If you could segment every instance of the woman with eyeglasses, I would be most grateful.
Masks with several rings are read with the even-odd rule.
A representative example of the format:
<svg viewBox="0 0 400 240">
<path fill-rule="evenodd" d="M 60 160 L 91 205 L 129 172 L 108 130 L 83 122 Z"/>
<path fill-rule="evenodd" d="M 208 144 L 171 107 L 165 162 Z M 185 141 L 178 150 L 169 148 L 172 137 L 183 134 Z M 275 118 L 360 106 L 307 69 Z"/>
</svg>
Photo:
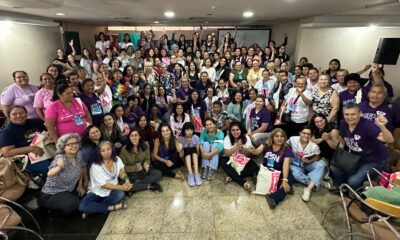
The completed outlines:
<svg viewBox="0 0 400 240">
<path fill-rule="evenodd" d="M 73 133 L 63 135 L 59 138 L 56 145 L 58 154 L 56 156 L 49 166 L 48 176 L 44 185 L 38 202 L 41 207 L 53 211 L 58 211 L 66 214 L 70 214 L 78 210 L 78 207 L 80 202 L 79 197 L 81 197 L 85 194 L 86 190 L 83 185 L 83 173 L 84 161 L 80 152 L 80 136 Z"/>
<path fill-rule="evenodd" d="M 291 148 L 293 152 L 294 157 L 292 162 L 290 168 L 295 180 L 307 186 L 303 190 L 302 201 L 308 202 L 311 196 L 311 192 L 315 189 L 317 189 L 320 187 L 324 174 L 325 167 L 325 163 L 321 160 L 320 155 L 320 150 L 318 146 L 313 142 L 311 140 L 312 133 L 310 127 L 303 127 L 300 131 L 300 136 L 289 137 L 288 144 Z"/>
</svg>

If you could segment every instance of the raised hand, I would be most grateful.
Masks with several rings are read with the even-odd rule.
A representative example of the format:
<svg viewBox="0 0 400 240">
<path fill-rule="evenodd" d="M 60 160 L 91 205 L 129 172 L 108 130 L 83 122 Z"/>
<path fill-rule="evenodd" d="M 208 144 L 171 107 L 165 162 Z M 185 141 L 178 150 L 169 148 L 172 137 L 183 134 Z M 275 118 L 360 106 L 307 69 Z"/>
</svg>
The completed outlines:
<svg viewBox="0 0 400 240">
<path fill-rule="evenodd" d="M 68 42 L 71 47 L 73 47 L 74 40 L 72 39 Z"/>
<path fill-rule="evenodd" d="M 377 117 L 375 119 L 375 123 L 380 127 L 384 127 L 388 122 L 387 118 L 383 115 L 381 114 L 377 114 Z"/>
</svg>

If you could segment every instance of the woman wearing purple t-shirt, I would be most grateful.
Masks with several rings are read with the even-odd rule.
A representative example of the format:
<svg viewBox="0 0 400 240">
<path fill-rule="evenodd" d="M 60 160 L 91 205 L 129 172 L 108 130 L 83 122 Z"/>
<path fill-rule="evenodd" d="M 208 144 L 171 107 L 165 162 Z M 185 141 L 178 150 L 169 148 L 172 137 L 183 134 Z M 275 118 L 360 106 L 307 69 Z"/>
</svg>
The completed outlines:
<svg viewBox="0 0 400 240">
<path fill-rule="evenodd" d="M 290 148 L 287 143 L 287 138 L 285 132 L 279 128 L 275 128 L 271 133 L 268 139 L 266 144 L 262 144 L 257 148 L 252 150 L 251 153 L 254 155 L 264 154 L 263 165 L 269 168 L 281 171 L 281 177 L 278 183 L 279 189 L 275 192 L 271 194 L 266 194 L 266 199 L 268 204 L 271 209 L 275 208 L 276 205 L 284 199 L 286 195 L 292 193 L 291 187 L 294 182 L 294 178 L 290 171 L 290 165 L 293 154 Z"/>
<path fill-rule="evenodd" d="M 392 134 L 385 126 L 388 121 L 386 117 L 382 115 L 378 115 L 374 122 L 361 118 L 361 114 L 359 106 L 354 103 L 349 103 L 343 107 L 344 119 L 340 125 L 340 134 L 342 137 L 342 144 L 353 153 L 361 155 L 361 157 L 358 168 L 354 174 L 350 175 L 346 174 L 343 170 L 335 166 L 331 166 L 331 171 L 334 182 L 334 184 L 338 186 L 344 182 L 354 189 L 360 188 L 367 177 L 366 173 L 369 168 L 375 168 L 379 171 L 383 169 L 388 163 L 388 153 L 385 146 L 385 143 L 392 143 L 394 140 Z"/>
<path fill-rule="evenodd" d="M 36 86 L 29 84 L 29 78 L 26 72 L 21 70 L 13 71 L 13 76 L 15 83 L 9 86 L 4 89 L 1 95 L 1 103 L 3 112 L 9 119 L 8 113 L 9 107 L 13 105 L 20 105 L 25 107 L 27 111 L 28 115 L 27 119 L 34 119 L 38 117 L 34 108 L 33 107 L 34 98 L 35 94 L 38 90 Z"/>
<path fill-rule="evenodd" d="M 258 95 L 255 100 L 255 108 L 251 110 L 250 115 L 250 119 L 249 124 L 247 127 L 248 131 L 248 135 L 256 146 L 258 146 L 264 142 L 269 136 L 272 129 L 271 124 L 271 115 L 265 106 L 265 97 L 262 95 Z"/>
</svg>

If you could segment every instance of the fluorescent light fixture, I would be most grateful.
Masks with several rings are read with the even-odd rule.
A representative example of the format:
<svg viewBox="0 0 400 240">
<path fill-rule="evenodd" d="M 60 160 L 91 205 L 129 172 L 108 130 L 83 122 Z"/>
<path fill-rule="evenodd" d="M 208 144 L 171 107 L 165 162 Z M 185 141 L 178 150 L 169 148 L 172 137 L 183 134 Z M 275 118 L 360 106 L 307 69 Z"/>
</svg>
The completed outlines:
<svg viewBox="0 0 400 240">
<path fill-rule="evenodd" d="M 246 11 L 244 12 L 243 13 L 243 17 L 248 18 L 252 17 L 254 14 L 252 11 Z"/>
<path fill-rule="evenodd" d="M 154 21 L 154 24 L 159 24 L 161 22 L 157 21 Z"/>
<path fill-rule="evenodd" d="M 67 13 L 59 12 L 55 14 L 58 16 L 65 16 L 66 14 Z"/>
<path fill-rule="evenodd" d="M 166 17 L 171 18 L 175 16 L 175 13 L 172 11 L 166 11 L 164 14 Z"/>
<path fill-rule="evenodd" d="M 375 30 L 376 28 L 377 27 L 373 24 L 372 24 L 368 26 L 368 31 L 372 31 L 371 32 Z"/>
</svg>

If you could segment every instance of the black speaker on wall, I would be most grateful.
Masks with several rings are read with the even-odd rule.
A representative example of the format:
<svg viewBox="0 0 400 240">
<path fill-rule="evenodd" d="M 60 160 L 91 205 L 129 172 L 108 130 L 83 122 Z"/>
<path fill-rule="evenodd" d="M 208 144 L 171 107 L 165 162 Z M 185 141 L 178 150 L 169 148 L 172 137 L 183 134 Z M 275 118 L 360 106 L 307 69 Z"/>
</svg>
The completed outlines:
<svg viewBox="0 0 400 240">
<path fill-rule="evenodd" d="M 81 53 L 81 48 L 79 36 L 79 32 L 75 32 L 67 31 L 63 33 L 64 47 L 65 50 L 67 54 L 71 53 L 72 51 L 72 50 L 69 44 L 70 41 L 73 40 L 74 47 L 76 51 L 76 54 L 80 55 Z"/>
<path fill-rule="evenodd" d="M 390 65 L 396 65 L 399 57 L 400 51 L 400 38 L 381 38 L 375 54 L 374 63 Z"/>
</svg>

